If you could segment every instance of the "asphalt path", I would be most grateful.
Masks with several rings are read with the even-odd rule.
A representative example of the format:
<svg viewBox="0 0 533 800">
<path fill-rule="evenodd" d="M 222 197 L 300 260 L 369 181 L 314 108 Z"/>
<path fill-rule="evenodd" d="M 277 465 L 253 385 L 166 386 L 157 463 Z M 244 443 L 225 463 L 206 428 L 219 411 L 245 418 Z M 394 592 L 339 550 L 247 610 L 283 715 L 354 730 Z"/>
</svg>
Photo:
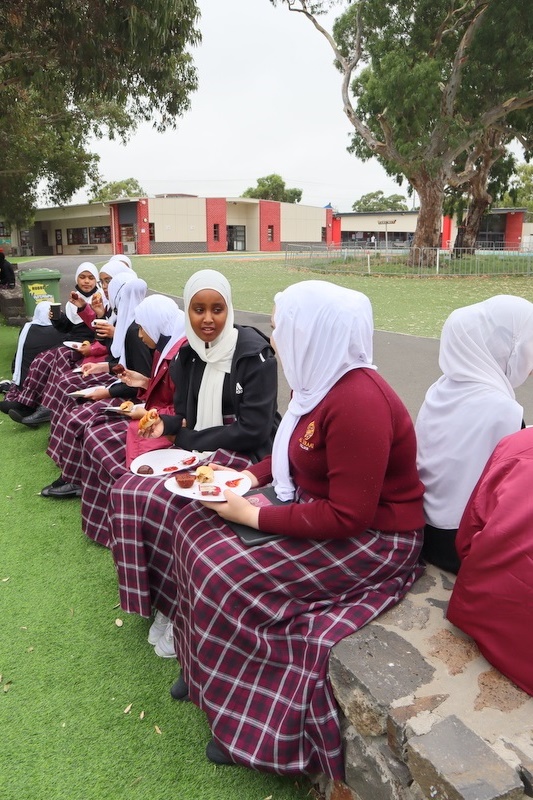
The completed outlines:
<svg viewBox="0 0 533 800">
<path fill-rule="evenodd" d="M 438 365 L 438 353 L 439 343 L 437 339 L 407 335 L 378 330 L 374 333 L 374 362 L 383 376 L 401 397 L 413 419 L 415 419 L 428 388 L 441 374 Z M 55 269 L 61 272 L 60 288 L 61 302 L 65 303 L 73 286 L 77 267 L 86 259 L 78 256 L 63 256 L 40 259 L 33 267 Z M 255 326 L 270 336 L 270 315 L 235 310 L 235 321 L 239 324 Z M 517 399 L 524 408 L 524 416 L 527 424 L 533 424 L 533 377 L 516 391 Z M 279 368 L 279 391 L 278 396 L 280 412 L 284 412 L 289 401 L 290 391 L 280 366 Z M 105 256 L 93 261 L 98 268 L 106 262 Z M 177 294 L 174 298 L 182 309 L 184 300 Z M 23 264 L 18 268 L 22 272 L 27 267 Z"/>
</svg>

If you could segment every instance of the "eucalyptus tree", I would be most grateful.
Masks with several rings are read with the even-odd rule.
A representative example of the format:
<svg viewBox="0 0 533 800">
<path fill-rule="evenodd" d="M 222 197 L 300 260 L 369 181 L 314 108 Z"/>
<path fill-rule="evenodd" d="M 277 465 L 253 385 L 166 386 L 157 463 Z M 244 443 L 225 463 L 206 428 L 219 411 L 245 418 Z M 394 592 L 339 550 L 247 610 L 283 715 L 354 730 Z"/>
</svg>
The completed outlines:
<svg viewBox="0 0 533 800">
<path fill-rule="evenodd" d="M 491 154 L 500 153 L 499 147 L 516 138 L 525 143 L 531 127 L 533 60 L 533 19 L 529 0 L 356 0 L 352 3 L 339 0 L 271 0 L 273 4 L 282 3 L 309 20 L 328 42 L 341 75 L 341 92 L 344 111 L 354 129 L 352 151 L 364 160 L 376 156 L 390 175 L 407 180 L 419 196 L 420 210 L 412 248 L 438 247 L 440 240 L 440 221 L 445 188 L 467 188 L 474 179 L 486 144 L 493 134 L 496 141 Z M 321 24 L 321 15 L 339 5 L 342 11 L 331 31 Z"/>
<path fill-rule="evenodd" d="M 0 8 L 0 184 L 0 218 L 19 224 L 29 219 L 36 200 L 39 182 L 44 183 L 51 201 L 64 202 L 89 179 L 96 180 L 98 158 L 87 149 L 91 135 L 127 138 L 140 121 L 150 121 L 161 131 L 176 125 L 177 118 L 189 109 L 190 95 L 197 87 L 197 77 L 190 50 L 201 39 L 197 26 L 200 11 L 193 0 L 63 0 L 2 0 Z"/>
</svg>

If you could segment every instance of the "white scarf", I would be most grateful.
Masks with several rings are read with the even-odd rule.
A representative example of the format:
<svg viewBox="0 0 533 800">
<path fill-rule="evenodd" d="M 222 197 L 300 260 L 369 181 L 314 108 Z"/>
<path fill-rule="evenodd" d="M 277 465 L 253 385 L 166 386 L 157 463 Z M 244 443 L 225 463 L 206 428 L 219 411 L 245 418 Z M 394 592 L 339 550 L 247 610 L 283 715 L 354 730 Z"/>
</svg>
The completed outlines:
<svg viewBox="0 0 533 800">
<path fill-rule="evenodd" d="M 222 274 L 214 270 L 201 270 L 190 277 L 184 288 L 185 326 L 187 338 L 191 346 L 202 360 L 206 363 L 199 392 L 195 430 L 201 430 L 223 424 L 222 397 L 225 374 L 230 372 L 238 335 L 238 331 L 234 328 L 234 316 L 230 284 Z M 188 311 L 193 297 L 199 292 L 206 289 L 214 290 L 222 296 L 227 306 L 227 319 L 222 333 L 206 349 L 206 344 L 194 331 L 190 322 Z"/>
<path fill-rule="evenodd" d="M 480 303 L 457 309 L 450 315 L 444 324 L 440 340 L 439 365 L 444 374 L 428 389 L 416 422 L 417 446 L 417 461 L 421 479 L 425 486 L 424 505 L 427 523 L 442 529 L 456 529 L 470 495 L 490 455 L 501 438 L 520 429 L 524 410 L 515 399 L 514 389 L 522 384 L 533 369 L 533 304 L 520 297 L 499 295 Z"/>
<path fill-rule="evenodd" d="M 154 363 L 153 375 L 156 375 L 167 354 L 176 343 L 185 336 L 185 314 L 171 298 L 161 295 L 151 295 L 140 303 L 135 312 L 135 322 L 143 328 L 151 339 L 157 344 L 162 336 L 169 338 L 162 350 L 153 357 L 158 359 Z"/>
<path fill-rule="evenodd" d="M 272 474 L 276 494 L 281 501 L 294 499 L 295 488 L 290 473 L 288 449 L 291 436 L 301 416 L 311 412 L 345 373 L 358 368 L 376 369 L 372 362 L 373 334 L 373 319 L 371 303 L 363 293 L 342 288 L 326 281 L 306 281 L 293 285 L 275 296 L 274 325 L 272 339 L 289 385 L 293 393 L 286 412 L 275 436 L 272 458 Z"/>
<path fill-rule="evenodd" d="M 71 301 L 67 301 L 65 308 L 65 313 L 67 317 L 74 325 L 78 325 L 84 323 L 78 312 L 78 308 Z M 98 283 L 99 276 L 97 268 L 90 262 L 83 262 L 77 269 L 75 274 L 76 284 L 79 276 L 82 272 L 90 272 Z M 75 291 L 87 300 L 96 290 L 91 291 L 89 294 L 85 294 L 78 286 Z"/>
<path fill-rule="evenodd" d="M 134 321 L 136 308 L 145 297 L 147 286 L 145 281 L 136 277 L 132 270 L 127 269 L 125 272 L 121 272 L 110 281 L 109 288 L 109 299 L 111 307 L 117 311 L 117 316 L 111 348 L 111 354 L 125 366 L 125 341 L 127 332 L 130 326 Z"/>
<path fill-rule="evenodd" d="M 32 325 L 37 325 L 41 327 L 51 326 L 52 322 L 49 318 L 49 314 L 51 305 L 49 301 L 42 301 L 36 304 L 32 321 L 25 323 L 20 333 L 18 340 L 13 374 L 12 378 L 14 383 L 18 385 L 21 377 L 21 370 L 24 346 L 26 341 L 27 336 Z"/>
</svg>

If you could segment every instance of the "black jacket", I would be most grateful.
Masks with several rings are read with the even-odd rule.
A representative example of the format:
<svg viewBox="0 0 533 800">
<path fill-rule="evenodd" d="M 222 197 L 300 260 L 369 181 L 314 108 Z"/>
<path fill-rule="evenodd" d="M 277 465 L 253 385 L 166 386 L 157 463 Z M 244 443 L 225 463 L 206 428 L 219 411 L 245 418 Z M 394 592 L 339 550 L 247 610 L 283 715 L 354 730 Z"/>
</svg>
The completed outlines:
<svg viewBox="0 0 533 800">
<path fill-rule="evenodd" d="M 189 344 L 184 345 L 170 367 L 170 373 L 176 389 L 174 400 L 176 416 L 162 415 L 166 434 L 176 434 L 175 445 L 188 450 L 215 450 L 221 448 L 247 455 L 255 462 L 271 452 L 274 435 L 279 423 L 280 417 L 277 411 L 277 364 L 274 353 L 266 336 L 255 328 L 237 325 L 238 337 L 230 373 L 225 376 L 223 395 L 223 417 L 231 417 L 234 421 L 228 424 L 195 431 L 198 394 L 205 366 L 203 362 Z M 186 419 L 186 428 L 182 427 L 182 419 Z"/>
<path fill-rule="evenodd" d="M 125 364 L 123 364 L 126 368 L 140 373 L 147 377 L 150 377 L 152 365 L 152 351 L 147 346 L 138 336 L 139 328 L 138 323 L 132 322 L 127 330 L 124 342 L 125 356 Z M 117 397 L 134 400 L 136 398 L 139 391 L 137 387 L 130 387 L 121 381 L 108 386 L 111 397 Z M 119 363 L 119 360 L 110 354 L 109 363 L 110 370 Z"/>
</svg>

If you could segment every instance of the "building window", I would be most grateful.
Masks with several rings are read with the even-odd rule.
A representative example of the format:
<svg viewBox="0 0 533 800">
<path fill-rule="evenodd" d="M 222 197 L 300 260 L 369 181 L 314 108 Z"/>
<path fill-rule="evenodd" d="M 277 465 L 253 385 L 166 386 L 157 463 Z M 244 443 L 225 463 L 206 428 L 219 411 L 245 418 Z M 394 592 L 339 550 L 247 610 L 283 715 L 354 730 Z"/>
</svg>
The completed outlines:
<svg viewBox="0 0 533 800">
<path fill-rule="evenodd" d="M 149 224 L 149 241 L 155 241 L 155 225 L 152 221 Z"/>
<path fill-rule="evenodd" d="M 88 244 L 88 229 L 85 227 L 81 228 L 67 228 L 67 243 L 70 245 L 75 245 Z"/>
<path fill-rule="evenodd" d="M 8 231 L 6 226 L 4 222 L 0 221 L 0 237 L 6 237 L 10 236 L 10 231 Z"/>
<path fill-rule="evenodd" d="M 274 225 L 268 225 L 267 230 L 267 241 L 269 242 L 273 242 L 274 240 Z"/>
<path fill-rule="evenodd" d="M 327 230 L 326 227 L 322 227 L 321 230 L 321 241 L 325 243 L 327 239 L 326 234 Z"/>
<path fill-rule="evenodd" d="M 97 227 L 89 227 L 89 242 L 92 244 L 104 244 L 111 243 L 111 226 L 99 226 Z"/>
<path fill-rule="evenodd" d="M 214 223 L 213 226 L 213 239 L 216 243 L 220 241 L 220 228 L 219 223 Z"/>
</svg>

